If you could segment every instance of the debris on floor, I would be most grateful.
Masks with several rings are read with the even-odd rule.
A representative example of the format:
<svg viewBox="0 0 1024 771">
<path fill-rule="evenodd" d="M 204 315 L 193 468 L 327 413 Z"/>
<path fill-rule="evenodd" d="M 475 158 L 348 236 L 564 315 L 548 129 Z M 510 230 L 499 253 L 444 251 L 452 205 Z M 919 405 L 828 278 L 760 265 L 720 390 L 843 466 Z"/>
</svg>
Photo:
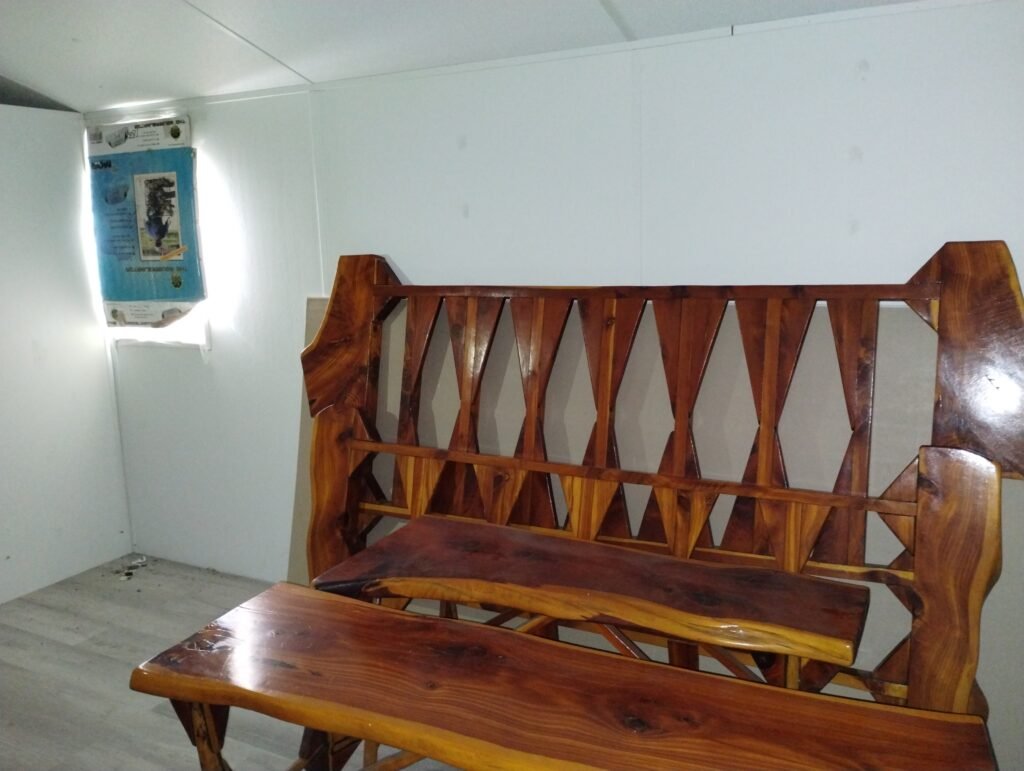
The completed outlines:
<svg viewBox="0 0 1024 771">
<path fill-rule="evenodd" d="M 134 559 L 127 565 L 116 571 L 114 575 L 119 575 L 119 580 L 126 581 L 131 579 L 137 570 L 146 567 L 148 563 L 148 559 L 144 554 Z"/>
</svg>

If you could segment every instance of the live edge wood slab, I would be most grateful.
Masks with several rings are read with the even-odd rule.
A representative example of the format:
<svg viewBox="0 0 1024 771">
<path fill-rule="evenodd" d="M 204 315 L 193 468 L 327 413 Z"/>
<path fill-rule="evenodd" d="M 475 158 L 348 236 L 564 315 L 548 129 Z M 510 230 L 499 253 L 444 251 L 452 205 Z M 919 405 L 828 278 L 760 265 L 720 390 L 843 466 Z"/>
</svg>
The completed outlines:
<svg viewBox="0 0 1024 771">
<path fill-rule="evenodd" d="M 226 768 L 219 750 L 226 717 L 224 707 L 242 707 L 333 734 L 345 734 L 394 745 L 468 769 L 871 768 L 983 769 L 996 767 L 984 724 L 977 716 L 936 713 L 783 690 L 567 646 L 555 642 L 465 622 L 419 616 L 292 585 L 277 584 L 134 670 L 130 684 L 136 690 L 177 700 L 180 714 L 191 714 L 204 768 Z"/>
<path fill-rule="evenodd" d="M 770 569 L 796 575 L 874 583 L 908 610 L 909 620 L 879 611 L 867 623 L 897 642 L 869 669 L 811 657 L 762 651 L 753 659 L 764 681 L 813 692 L 834 684 L 861 689 L 887 704 L 986 715 L 988 706 L 976 681 L 983 602 L 1000 571 L 1000 476 L 1024 477 L 1024 299 L 1006 244 L 992 241 L 945 244 L 903 285 L 530 287 L 404 285 L 382 256 L 361 255 L 342 257 L 323 325 L 302 358 L 312 422 L 312 504 L 307 551 L 310 580 L 359 553 L 390 520 L 435 515 L 475 519 L 517 530 L 543 530 L 673 558 Z M 870 495 L 881 304 L 902 301 L 936 333 L 932 436 L 893 480 L 872 480 L 882 493 Z M 849 420 L 849 442 L 830 489 L 802 490 L 789 487 L 785 456 L 793 442 L 817 447 L 824 426 L 813 420 L 785 438 L 779 428 L 815 308 L 827 309 L 839 376 L 838 389 Z M 736 315 L 757 426 L 741 479 L 706 478 L 693 432 L 695 409 L 725 315 Z M 618 448 L 618 405 L 643 315 L 654 317 L 660 361 L 672 419 L 662 459 L 643 468 L 624 467 Z M 570 325 L 581 335 L 595 417 L 585 452 L 570 461 L 548 457 L 544 427 L 568 418 L 547 394 Z M 504 317 L 510 322 L 525 414 L 507 454 L 482 453 L 477 436 L 481 422 L 498 423 L 482 396 L 496 333 Z M 450 344 L 458 411 L 448 444 L 427 446 L 418 434 L 428 352 Z M 400 401 L 390 436 L 382 437 L 380 373 L 383 325 L 405 309 Z M 897 539 L 894 553 L 875 563 L 866 552 L 869 523 L 878 525 Z M 625 485 L 639 486 L 640 508 L 628 506 Z M 673 663 L 702 666 L 692 646 Z"/>
<path fill-rule="evenodd" d="M 869 602 L 868 588 L 761 568 L 724 566 L 676 559 L 617 547 L 486 524 L 435 517 L 421 517 L 313 580 L 315 588 L 349 596 L 426 598 L 458 603 L 483 603 L 506 606 L 559 619 L 619 625 L 656 631 L 671 637 L 729 647 L 794 655 L 841 664 L 853 664 Z"/>
</svg>

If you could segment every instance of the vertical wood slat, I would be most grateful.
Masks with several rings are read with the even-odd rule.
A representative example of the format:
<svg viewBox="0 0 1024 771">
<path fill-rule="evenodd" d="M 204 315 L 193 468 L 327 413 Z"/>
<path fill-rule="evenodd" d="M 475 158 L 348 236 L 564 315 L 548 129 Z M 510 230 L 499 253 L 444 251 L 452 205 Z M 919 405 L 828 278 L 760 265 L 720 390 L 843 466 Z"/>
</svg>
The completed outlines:
<svg viewBox="0 0 1024 771">
<path fill-rule="evenodd" d="M 415 296 L 408 299 L 406 309 L 406 328 L 397 434 L 397 441 L 404 444 L 419 445 L 418 428 L 422 390 L 422 380 L 427 351 L 435 329 L 441 305 L 441 297 Z M 402 472 L 402 459 L 395 458 L 396 466 L 393 486 L 392 499 L 396 505 L 412 507 L 405 490 L 405 476 Z"/>
<path fill-rule="evenodd" d="M 778 424 L 815 304 L 814 298 L 787 299 L 772 297 L 765 299 L 742 299 L 735 302 L 747 368 L 759 423 L 743 481 L 769 485 L 788 486 L 781 446 L 778 437 Z M 766 524 L 752 500 L 739 498 L 735 503 L 723 537 L 723 548 L 766 554 L 770 547 Z"/>
<path fill-rule="evenodd" d="M 583 461 L 584 465 L 618 467 L 618 452 L 615 436 L 615 404 L 646 300 L 642 297 L 627 298 L 585 298 L 578 303 L 596 413 L 595 422 Z M 621 537 L 631 537 L 623 487 L 617 483 L 609 496 L 606 483 L 599 483 L 594 480 L 580 480 L 581 490 L 575 482 L 569 485 L 562 479 L 571 517 L 588 517 L 592 521 L 572 523 L 573 528 L 596 537 L 600 533 Z M 570 502 L 569 489 L 574 492 L 575 509 Z"/>
<path fill-rule="evenodd" d="M 504 299 L 471 297 L 446 297 L 445 305 L 448 316 L 460 403 L 449 449 L 470 452 L 478 451 L 478 419 L 481 381 Z"/>
<path fill-rule="evenodd" d="M 827 302 L 851 435 L 833 490 L 838 493 L 866 495 L 869 482 L 870 454 L 879 305 L 876 300 L 840 299 Z M 866 513 L 845 509 L 834 509 L 827 520 L 815 552 L 815 559 L 863 566 L 865 557 Z"/>
<path fill-rule="evenodd" d="M 513 298 L 509 302 L 524 393 L 525 415 L 516 450 L 516 456 L 532 460 L 547 460 L 544 433 L 544 421 L 547 388 L 572 305 L 571 298 L 537 298 Z M 501 516 L 504 521 L 555 528 L 557 524 L 551 478 L 548 474 L 530 473 L 519 481 L 515 499 L 506 515 L 503 508 Z"/>
<path fill-rule="evenodd" d="M 449 446 L 450 451 L 478 452 L 478 426 L 481 382 L 504 299 L 500 297 L 448 296 L 444 302 L 448 318 L 459 401 L 459 407 Z M 485 501 L 475 469 L 472 465 L 461 463 L 445 463 L 428 508 L 464 516 L 486 518 L 493 507 L 491 500 Z"/>
<path fill-rule="evenodd" d="M 696 478 L 701 476 L 692 427 L 692 414 L 715 340 L 726 308 L 726 300 L 678 298 L 652 301 L 673 421 L 673 429 L 669 434 L 659 467 L 659 472 Z M 687 498 L 678 498 L 670 505 L 665 497 L 652 490 L 638 535 L 645 540 L 664 541 L 677 548 L 685 545 L 687 550 L 678 556 L 688 556 L 699 536 L 703 545 L 712 546 L 711 534 L 704 511 L 693 511 Z M 686 539 L 676 539 L 672 533 L 683 526 L 688 531 Z M 687 519 L 687 525 L 670 520 Z M 699 530 L 694 533 L 695 521 L 700 521 Z"/>
<path fill-rule="evenodd" d="M 546 460 L 543 424 L 546 402 L 546 393 L 556 356 L 571 309 L 572 301 L 568 299 L 539 297 L 535 298 L 514 298 L 509 302 L 512 318 L 524 395 L 525 415 L 516 454 L 521 457 L 533 460 Z"/>
</svg>

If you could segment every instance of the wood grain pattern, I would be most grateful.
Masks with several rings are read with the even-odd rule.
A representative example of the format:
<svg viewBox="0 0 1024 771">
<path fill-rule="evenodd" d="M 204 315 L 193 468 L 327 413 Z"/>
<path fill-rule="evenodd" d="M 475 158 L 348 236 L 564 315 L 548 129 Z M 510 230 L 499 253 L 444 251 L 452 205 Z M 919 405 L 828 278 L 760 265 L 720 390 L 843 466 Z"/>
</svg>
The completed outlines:
<svg viewBox="0 0 1024 771">
<path fill-rule="evenodd" d="M 885 584 L 915 618 L 911 639 L 871 671 L 855 671 L 837 664 L 759 657 L 757 663 L 768 679 L 794 687 L 821 688 L 833 676 L 866 689 L 878 698 L 955 709 L 983 709 L 984 700 L 973 683 L 975 650 L 982 593 L 961 588 L 997 571 L 976 552 L 1000 548 L 996 526 L 970 527 L 944 512 L 962 506 L 960 472 L 944 468 L 933 490 L 920 464 L 910 464 L 879 498 L 867 496 L 873 426 L 879 302 L 903 300 L 938 333 L 938 350 L 932 444 L 982 454 L 1012 477 L 1024 474 L 1024 304 L 1015 270 L 1004 243 L 947 243 L 904 285 L 589 287 L 534 287 L 402 286 L 378 256 L 343 257 L 324 327 L 303 358 L 312 410 L 319 414 L 314 440 L 313 509 L 308 548 L 314 575 L 364 549 L 368 533 L 385 517 L 414 518 L 429 514 L 474 518 L 501 525 L 556 530 L 560 536 L 630 547 L 639 553 Z M 831 490 L 790 490 L 778 428 L 811 314 L 818 303 L 827 303 L 851 435 Z M 692 430 L 693 410 L 727 305 L 735 305 L 758 426 L 744 473 L 739 480 L 704 479 Z M 617 402 L 640 317 L 649 303 L 653 310 L 672 423 L 657 472 L 621 467 L 615 433 Z M 572 304 L 578 306 L 595 413 L 594 424 L 582 463 L 551 462 L 544 436 L 549 382 Z M 476 438 L 481 417 L 479 391 L 497 318 L 506 303 L 510 309 L 526 410 L 515 452 L 509 456 L 480 454 Z M 451 442 L 446 449 L 421 447 L 416 433 L 425 354 L 442 304 L 449 313 L 460 405 Z M 380 442 L 375 425 L 381 322 L 405 297 L 408 310 L 397 442 Z M 865 528 L 874 511 L 904 547 L 888 564 L 865 564 Z M 945 533 L 963 533 L 961 572 L 923 547 L 941 537 L 918 522 L 926 511 Z M 708 516 L 720 495 L 737 497 L 720 543 L 713 540 Z M 622 486 L 647 485 L 639 532 L 632 532 Z M 392 455 L 396 471 L 392 495 L 385 497 L 372 469 L 380 454 Z M 945 463 L 973 479 L 973 459 L 958 456 Z M 568 509 L 565 529 L 559 528 L 555 502 L 559 489 Z M 692 643 L 676 643 L 675 659 L 694 662 Z M 931 674 L 908 678 L 912 669 L 941 673 L 931 689 L 921 685 Z M 941 624 L 940 613 L 960 614 Z"/>
<path fill-rule="evenodd" d="M 316 588 L 350 596 L 400 596 L 508 606 L 557 618 L 647 628 L 675 637 L 729 647 L 786 653 L 845 664 L 853 663 L 870 599 L 867 588 L 761 569 L 718 566 L 641 553 L 631 550 L 487 525 L 427 517 L 418 519 L 354 557 L 328 570 L 313 582 Z"/>
<path fill-rule="evenodd" d="M 419 617 L 283 583 L 248 601 L 183 642 L 137 668 L 131 676 L 133 689 L 201 704 L 220 704 L 252 709 L 327 732 L 360 736 L 470 769 L 675 768 L 793 768 L 863 767 L 994 768 L 994 762 L 983 722 L 975 717 L 932 713 L 774 689 L 602 653 L 566 647 L 550 641 L 456 621 Z"/>
<path fill-rule="evenodd" d="M 441 303 L 441 297 L 413 297 L 408 300 L 406 311 L 406 328 L 397 434 L 397 441 L 406 444 L 418 444 L 418 430 L 424 366 L 430 341 L 435 329 Z M 397 503 L 408 505 L 405 487 L 405 477 L 400 468 L 396 468 L 392 499 Z"/>
<path fill-rule="evenodd" d="M 1000 470 L 994 463 L 966 451 L 943 448 L 923 448 L 919 463 L 919 509 L 914 556 L 916 579 L 915 588 L 920 604 L 914 619 L 911 634 L 908 704 L 965 713 L 970 703 L 980 648 L 980 621 L 983 602 L 999 574 L 1001 561 L 1000 533 Z"/>
<path fill-rule="evenodd" d="M 1024 304 L 1016 271 L 1005 243 L 1000 242 L 948 243 L 931 259 L 940 265 L 942 288 L 939 302 L 937 382 L 932 444 L 971 450 L 999 464 L 1006 475 L 1020 479 L 1024 474 Z"/>
<path fill-rule="evenodd" d="M 376 295 L 373 288 L 399 284 L 398 280 L 383 258 L 375 255 L 359 255 L 340 258 L 327 314 L 315 339 L 302 353 L 302 362 L 311 414 L 315 415 L 323 409 L 338 402 L 363 410 L 368 415 L 375 414 L 377 377 L 379 369 L 381 319 L 395 299 Z"/>
<path fill-rule="evenodd" d="M 433 459 L 440 462 L 470 463 L 524 471 L 533 471 L 585 479 L 664 487 L 683 492 L 694 492 L 711 495 L 723 494 L 829 506 L 856 507 L 906 517 L 916 517 L 917 510 L 915 500 L 847 495 L 809 489 L 761 485 L 708 478 L 696 479 L 665 474 L 547 461 L 533 461 L 522 458 L 451 451 L 372 440 L 351 438 L 346 441 L 352 449 L 370 453 L 383 453 L 412 458 Z M 397 515 L 401 513 L 393 506 Z"/>
<path fill-rule="evenodd" d="M 879 302 L 874 300 L 843 299 L 830 301 L 828 308 L 851 435 L 833 490 L 837 492 L 866 495 L 868 491 L 871 437 L 874 397 L 875 364 L 877 348 Z M 866 512 L 847 509 L 831 509 L 818 540 L 814 555 L 820 560 L 856 564 L 864 564 L 866 532 Z"/>
<path fill-rule="evenodd" d="M 518 297 L 509 301 L 524 394 L 525 412 L 523 425 L 515 452 L 516 456 L 534 460 L 547 460 L 544 432 L 545 398 L 556 356 L 572 306 L 571 298 L 534 298 Z M 550 475 L 526 472 L 506 522 L 555 528 L 557 524 L 551 479 Z"/>
<path fill-rule="evenodd" d="M 709 299 L 653 300 L 653 305 L 674 425 L 667 439 L 659 470 L 663 473 L 697 478 L 701 475 L 692 428 L 692 414 L 716 336 L 726 309 L 726 300 Z M 637 535 L 647 540 L 662 540 L 673 545 L 673 552 L 686 558 L 698 540 L 704 545 L 711 545 L 712 539 L 706 516 L 714 502 L 701 498 L 696 509 L 690 507 L 691 500 L 677 497 L 665 498 L 653 490 Z M 680 532 L 686 532 L 686 538 L 677 537 Z"/>
</svg>

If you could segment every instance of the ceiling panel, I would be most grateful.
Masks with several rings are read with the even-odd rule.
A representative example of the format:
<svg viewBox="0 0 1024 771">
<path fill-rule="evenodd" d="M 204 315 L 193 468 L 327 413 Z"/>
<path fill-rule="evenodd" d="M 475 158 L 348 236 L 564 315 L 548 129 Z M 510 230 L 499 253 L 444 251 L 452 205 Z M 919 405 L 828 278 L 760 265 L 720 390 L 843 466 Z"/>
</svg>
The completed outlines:
<svg viewBox="0 0 1024 771">
<path fill-rule="evenodd" d="M 208 95 L 299 84 L 305 82 L 294 73 L 179 0 L 89 0 L 0 0 L 0 74 L 83 112 L 121 103 Z"/>
<path fill-rule="evenodd" d="M 0 0 L 0 76 L 81 111 L 94 111 L 129 102 L 154 101 L 234 93 L 574 49 L 633 40 L 896 3 L 906 0 Z"/>
<path fill-rule="evenodd" d="M 298 3 L 293 0 L 188 0 L 194 5 L 314 82 L 519 56 L 619 42 L 625 39 L 598 0 L 370 0 Z"/>
<path fill-rule="evenodd" d="M 627 31 L 636 39 L 687 33 L 737 25 L 774 21 L 831 12 L 852 10 L 869 7 L 897 4 L 908 0 L 604 0 L 612 14 L 618 17 Z"/>
</svg>

